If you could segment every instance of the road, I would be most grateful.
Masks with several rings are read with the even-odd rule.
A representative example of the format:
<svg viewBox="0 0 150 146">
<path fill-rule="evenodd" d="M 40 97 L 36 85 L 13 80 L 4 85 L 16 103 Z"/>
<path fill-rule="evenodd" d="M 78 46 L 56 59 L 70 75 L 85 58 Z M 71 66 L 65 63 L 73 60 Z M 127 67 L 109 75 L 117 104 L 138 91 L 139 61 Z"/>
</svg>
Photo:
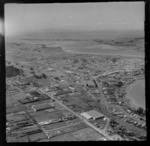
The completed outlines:
<svg viewBox="0 0 150 146">
<path fill-rule="evenodd" d="M 35 120 L 28 112 L 25 106 L 19 102 L 17 102 L 21 108 L 25 111 L 29 119 L 33 121 L 33 122 L 37 127 L 43 131 L 42 127 L 38 124 Z M 46 133 L 44 131 L 45 136 L 47 137 Z"/>
<path fill-rule="evenodd" d="M 85 119 L 80 115 L 76 113 L 65 105 L 58 100 L 52 95 L 49 93 L 47 93 L 41 89 L 39 89 L 42 93 L 47 95 L 48 96 L 53 99 L 63 107 L 69 111 L 77 117 L 83 121 L 89 126 L 98 132 L 109 140 L 113 140 L 112 137 L 109 136 L 105 133 L 107 132 L 103 132 L 105 131 L 99 129 L 87 120 Z"/>
<path fill-rule="evenodd" d="M 89 91 L 88 92 L 86 88 L 79 84 L 81 83 L 77 82 L 76 81 L 70 74 L 66 72 L 61 69 L 51 66 L 53 68 L 56 70 L 58 70 L 65 74 L 71 79 L 74 81 L 75 85 L 79 87 L 84 90 L 87 94 L 88 95 L 94 99 L 95 101 L 95 98 Z M 106 105 L 107 111 L 108 109 L 108 104 L 105 98 L 102 90 L 102 86 L 101 83 L 98 82 L 96 77 L 94 78 L 94 76 L 93 78 L 91 74 L 91 79 L 94 80 L 95 80 L 96 84 L 98 85 L 98 89 L 101 94 L 104 105 Z M 106 133 L 106 131 L 108 127 L 109 123 L 109 119 L 107 123 L 107 124 L 103 130 L 102 129 L 100 133 Z M 92 127 L 93 125 L 96 129 L 100 130 L 99 129 L 92 124 Z M 85 120 L 82 116 L 80 117 L 84 120 Z M 108 136 L 105 137 L 109 137 L 107 134 L 104 134 Z M 108 138 L 111 139 L 111 138 L 112 137 Z M 89 123 L 91 124 L 90 121 Z"/>
<path fill-rule="evenodd" d="M 53 99 L 59 103 L 65 108 L 67 109 L 72 113 L 82 120 L 88 125 L 97 131 L 101 134 L 108 138 L 109 140 L 113 140 L 113 138 L 109 136 L 106 132 L 107 129 L 109 125 L 109 119 L 104 129 L 102 130 L 98 129 L 95 125 L 91 124 L 90 122 L 86 120 L 81 116 L 76 113 L 69 108 L 63 104 L 58 100 L 53 97 L 53 95 L 51 95 L 49 96 L 54 98 Z M 73 77 L 72 78 L 70 74 L 64 71 L 63 70 L 56 67 L 50 66 L 56 70 L 58 70 L 67 75 L 68 77 L 68 78 L 72 79 L 73 82 L 74 80 L 75 85 L 79 87 L 84 90 L 87 94 L 88 95 L 94 99 L 95 99 L 93 95 L 89 92 L 81 85 L 79 84 L 81 83 L 77 83 L 75 79 Z M 103 102 L 106 106 L 106 107 L 108 111 L 108 104 L 105 98 L 102 90 L 102 86 L 100 82 L 100 85 L 99 82 L 96 80 L 98 79 L 91 76 L 92 79 L 95 80 L 96 84 L 97 82 L 99 92 L 101 93 L 102 98 Z M 46 92 L 42 90 L 45 94 L 47 94 Z"/>
<path fill-rule="evenodd" d="M 91 77 L 93 78 L 93 81 L 94 79 L 98 87 L 98 89 L 101 94 L 103 101 L 107 108 L 108 111 L 108 104 L 104 96 L 102 89 L 102 83 L 99 83 L 96 78 Z"/>
<path fill-rule="evenodd" d="M 74 81 L 74 83 L 86 92 L 87 94 L 88 95 L 95 100 L 95 98 L 91 93 L 86 90 L 86 88 L 84 88 L 81 84 L 80 86 L 79 82 L 76 82 L 76 80 L 72 78 L 70 74 L 65 72 L 65 71 L 62 70 L 52 66 L 50 66 L 56 70 L 58 70 L 64 73 L 65 74 Z M 100 86 L 96 78 L 95 78 L 91 76 L 92 79 L 95 80 L 98 86 L 99 92 L 101 93 L 103 101 L 105 104 L 108 110 L 108 104 L 106 100 L 102 91 L 102 87 L 101 89 L 102 86 Z"/>
<path fill-rule="evenodd" d="M 98 89 L 101 94 L 102 98 L 103 101 L 106 106 L 106 107 L 108 111 L 108 104 L 105 98 L 102 90 L 102 87 L 101 82 L 99 85 L 99 81 L 98 83 L 97 78 L 92 77 L 92 76 L 91 74 L 91 78 L 93 81 L 94 79 L 97 85 L 98 85 Z M 74 81 L 76 85 L 83 89 L 87 94 L 95 100 L 95 98 L 91 93 L 86 90 L 87 89 L 83 87 L 83 86 L 76 82 L 77 81 L 73 79 L 70 75 L 70 74 L 67 73 L 61 70 L 62 69 L 55 68 L 55 69 L 60 71 L 64 73 Z M 115 72 L 116 72 L 116 71 L 115 70 Z"/>
</svg>

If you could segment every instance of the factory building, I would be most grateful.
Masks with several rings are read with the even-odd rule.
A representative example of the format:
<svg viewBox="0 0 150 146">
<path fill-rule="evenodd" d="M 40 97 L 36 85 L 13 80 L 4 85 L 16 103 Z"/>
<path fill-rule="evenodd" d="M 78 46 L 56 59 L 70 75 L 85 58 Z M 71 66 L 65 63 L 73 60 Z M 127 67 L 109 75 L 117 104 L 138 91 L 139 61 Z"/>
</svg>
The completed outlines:
<svg viewBox="0 0 150 146">
<path fill-rule="evenodd" d="M 102 114 L 94 110 L 92 110 L 87 112 L 81 113 L 82 116 L 89 120 L 92 119 L 96 120 L 102 118 L 102 120 L 105 116 Z"/>
<path fill-rule="evenodd" d="M 87 113 L 91 116 L 92 116 L 92 117 L 95 121 L 97 119 L 104 118 L 104 115 L 94 110 L 92 110 Z"/>
<path fill-rule="evenodd" d="M 54 108 L 54 104 L 52 103 L 43 103 L 45 104 L 32 105 L 32 109 L 36 112 L 37 111 L 46 110 L 44 109 Z"/>
<path fill-rule="evenodd" d="M 81 116 L 82 116 L 87 119 L 89 120 L 92 119 L 92 115 L 91 117 L 87 112 L 83 112 L 82 114 L 81 112 Z"/>
<path fill-rule="evenodd" d="M 40 101 L 41 100 L 47 100 L 51 98 L 46 95 L 44 94 L 43 93 L 42 97 L 27 97 L 23 99 L 18 100 L 20 103 L 25 104 L 36 102 Z"/>
</svg>

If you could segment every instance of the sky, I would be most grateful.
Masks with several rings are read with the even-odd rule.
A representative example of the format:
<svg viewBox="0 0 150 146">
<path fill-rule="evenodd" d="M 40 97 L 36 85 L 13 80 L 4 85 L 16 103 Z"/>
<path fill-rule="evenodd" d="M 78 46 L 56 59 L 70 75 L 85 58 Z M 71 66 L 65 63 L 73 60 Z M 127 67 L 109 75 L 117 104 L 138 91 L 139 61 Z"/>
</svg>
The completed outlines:
<svg viewBox="0 0 150 146">
<path fill-rule="evenodd" d="M 45 29 L 54 30 L 60 29 L 65 30 L 83 30 L 87 31 L 112 30 L 116 29 L 121 30 L 129 30 L 138 29 L 140 30 L 144 28 L 144 2 L 110 2 L 104 3 L 98 2 L 100 3 L 68 3 L 60 4 L 61 3 L 48 4 L 5 4 L 5 32 L 6 36 L 14 35 L 26 32 L 32 32 Z"/>
</svg>

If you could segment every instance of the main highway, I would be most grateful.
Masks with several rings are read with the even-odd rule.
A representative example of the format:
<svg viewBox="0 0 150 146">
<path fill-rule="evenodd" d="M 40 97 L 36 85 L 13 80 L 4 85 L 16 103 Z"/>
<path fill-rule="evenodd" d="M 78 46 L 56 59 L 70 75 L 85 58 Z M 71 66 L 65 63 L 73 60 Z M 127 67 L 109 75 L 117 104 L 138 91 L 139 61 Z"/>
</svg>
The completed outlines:
<svg viewBox="0 0 150 146">
<path fill-rule="evenodd" d="M 107 124 L 103 130 L 102 130 L 98 128 L 87 120 L 80 115 L 76 113 L 65 105 L 55 98 L 52 94 L 48 93 L 47 93 L 41 89 L 40 90 L 41 92 L 47 95 L 59 103 L 63 107 L 69 111 L 73 114 L 77 116 L 78 118 L 82 120 L 88 125 L 92 128 L 99 132 L 100 134 L 104 136 L 109 140 L 115 140 L 110 136 L 108 135 L 106 131 L 109 124 L 109 119 L 107 123 Z M 69 78 L 79 87 L 85 91 L 86 91 L 87 95 L 90 95 L 94 100 L 94 96 L 89 92 L 81 85 L 79 84 L 81 83 L 77 83 L 75 79 L 68 73 L 59 68 L 51 66 L 53 68 L 56 70 L 57 70 L 63 73 L 69 77 L 67 78 Z M 102 91 L 102 86 L 98 83 L 97 78 L 95 78 L 91 76 L 92 79 L 95 80 L 96 84 L 98 85 L 98 89 L 102 96 L 103 101 L 106 106 L 107 110 L 108 108 L 108 104 L 106 100 Z"/>
<path fill-rule="evenodd" d="M 105 137 L 109 140 L 113 140 L 113 138 L 109 136 L 108 135 L 106 132 L 98 128 L 87 120 L 80 115 L 75 112 L 71 109 L 67 107 L 67 106 L 62 103 L 57 99 L 50 93 L 46 93 L 44 90 L 40 89 L 39 90 L 40 92 L 47 95 L 48 96 L 52 99 L 53 99 L 63 107 L 69 111 L 77 117 L 83 121 L 89 126 L 98 132 L 103 136 Z"/>
</svg>

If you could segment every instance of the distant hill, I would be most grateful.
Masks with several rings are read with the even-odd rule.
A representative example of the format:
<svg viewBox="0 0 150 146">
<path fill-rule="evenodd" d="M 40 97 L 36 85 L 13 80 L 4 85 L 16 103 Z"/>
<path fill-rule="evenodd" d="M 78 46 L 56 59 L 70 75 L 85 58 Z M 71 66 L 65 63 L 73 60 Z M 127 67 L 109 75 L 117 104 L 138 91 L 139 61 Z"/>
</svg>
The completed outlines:
<svg viewBox="0 0 150 146">
<path fill-rule="evenodd" d="M 114 30 L 104 31 L 78 31 L 72 30 L 74 31 L 64 30 L 54 30 L 47 29 L 43 30 L 39 30 L 38 32 L 32 32 L 24 34 L 20 34 L 20 35 L 14 37 L 18 37 L 24 39 L 44 40 L 75 40 L 79 41 L 82 40 L 91 40 L 95 39 L 104 40 L 110 40 L 118 38 L 125 38 L 140 37 L 144 37 L 144 31 L 135 30 L 125 31 Z"/>
</svg>

